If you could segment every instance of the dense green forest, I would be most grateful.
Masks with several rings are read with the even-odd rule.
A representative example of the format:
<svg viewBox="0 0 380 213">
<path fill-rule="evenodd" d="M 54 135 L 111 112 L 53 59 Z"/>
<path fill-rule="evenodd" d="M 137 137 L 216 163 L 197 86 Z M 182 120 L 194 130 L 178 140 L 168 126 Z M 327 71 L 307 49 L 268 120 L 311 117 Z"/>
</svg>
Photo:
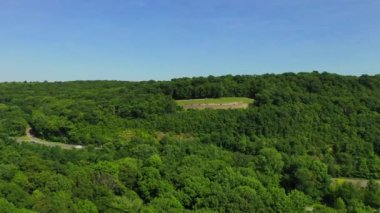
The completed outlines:
<svg viewBox="0 0 380 213">
<path fill-rule="evenodd" d="M 0 212 L 79 212 L 306 212 L 380 212 L 380 186 L 375 180 L 380 179 L 380 76 L 344 76 L 327 73 L 286 73 L 278 75 L 204 77 L 175 79 L 168 81 L 125 82 L 119 81 L 33 82 L 11 83 L 0 83 Z M 174 100 L 219 97 L 245 97 L 255 99 L 249 109 L 227 110 L 183 110 Z M 80 150 L 63 150 L 59 148 L 17 142 L 16 138 L 24 135 L 27 127 L 31 127 L 33 135 L 46 140 L 87 146 Z M 370 180 L 366 187 L 358 187 L 348 183 L 334 184 L 333 179 L 338 177 L 356 177 Z"/>
</svg>

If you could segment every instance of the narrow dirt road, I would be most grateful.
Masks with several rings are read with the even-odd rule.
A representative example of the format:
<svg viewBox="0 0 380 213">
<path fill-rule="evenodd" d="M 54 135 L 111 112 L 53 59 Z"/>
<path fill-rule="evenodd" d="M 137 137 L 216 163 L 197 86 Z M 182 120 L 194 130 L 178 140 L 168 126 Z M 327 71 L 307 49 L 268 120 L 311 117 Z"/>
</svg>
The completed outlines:
<svg viewBox="0 0 380 213">
<path fill-rule="evenodd" d="M 82 145 L 77 145 L 67 144 L 56 142 L 52 142 L 43 140 L 36 137 L 32 134 L 32 130 L 29 126 L 26 130 L 25 136 L 17 138 L 16 141 L 20 143 L 28 143 L 39 144 L 44 146 L 53 147 L 57 146 L 63 149 L 69 150 L 74 149 L 82 149 L 86 147 Z"/>
</svg>

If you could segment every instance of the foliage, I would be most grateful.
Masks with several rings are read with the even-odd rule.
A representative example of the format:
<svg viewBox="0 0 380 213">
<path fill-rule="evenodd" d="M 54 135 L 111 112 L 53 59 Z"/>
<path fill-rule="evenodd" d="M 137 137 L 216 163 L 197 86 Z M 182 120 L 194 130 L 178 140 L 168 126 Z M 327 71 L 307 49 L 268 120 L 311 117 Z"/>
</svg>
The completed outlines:
<svg viewBox="0 0 380 213">
<path fill-rule="evenodd" d="M 203 77 L 174 79 L 170 81 L 129 82 L 111 81 L 46 82 L 0 83 L 0 212 L 245 212 L 303 212 L 310 209 L 316 212 L 370 212 L 380 207 L 380 196 L 379 185 L 374 181 L 369 181 L 367 188 L 361 188 L 348 183 L 332 184 L 331 177 L 354 177 L 372 179 L 380 179 L 380 76 L 342 76 L 333 74 L 313 72 L 309 73 L 285 73 L 280 75 Z M 175 104 L 178 99 L 221 98 L 219 97 L 243 97 L 256 100 L 247 110 L 184 110 Z M 32 127 L 32 134 L 42 139 L 71 144 L 83 144 L 88 148 L 80 150 L 64 150 L 27 143 L 19 144 L 14 138 L 23 135 L 28 127 Z"/>
</svg>

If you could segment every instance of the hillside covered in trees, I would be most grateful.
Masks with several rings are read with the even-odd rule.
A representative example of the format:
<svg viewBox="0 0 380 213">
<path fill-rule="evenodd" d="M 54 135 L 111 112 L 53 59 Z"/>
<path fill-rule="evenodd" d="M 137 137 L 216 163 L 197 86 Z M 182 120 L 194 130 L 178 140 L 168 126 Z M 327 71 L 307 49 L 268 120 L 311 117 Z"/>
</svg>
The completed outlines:
<svg viewBox="0 0 380 213">
<path fill-rule="evenodd" d="M 0 212 L 191 212 L 303 212 L 307 210 L 317 212 L 371 212 L 380 210 L 380 185 L 374 181 L 380 178 L 380 76 L 344 76 L 327 73 L 285 73 L 280 75 L 203 77 L 174 79 L 169 81 L 124 82 L 118 81 L 36 82 L 11 83 L 0 83 Z M 185 110 L 176 104 L 176 100 L 221 97 L 245 97 L 255 99 L 248 109 L 206 110 Z M 59 148 L 17 142 L 15 138 L 23 136 L 29 126 L 34 136 L 45 140 L 71 144 L 79 144 L 87 147 L 80 150 L 63 150 Z M 358 187 L 348 183 L 334 183 L 332 178 L 362 178 L 370 180 L 366 187 Z"/>
</svg>

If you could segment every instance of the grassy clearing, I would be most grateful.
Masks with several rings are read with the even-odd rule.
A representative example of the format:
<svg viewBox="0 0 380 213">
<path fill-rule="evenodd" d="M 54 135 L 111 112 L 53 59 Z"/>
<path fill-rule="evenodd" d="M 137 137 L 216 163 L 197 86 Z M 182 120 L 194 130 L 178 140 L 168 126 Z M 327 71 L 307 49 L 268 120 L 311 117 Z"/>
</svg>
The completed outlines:
<svg viewBox="0 0 380 213">
<path fill-rule="evenodd" d="M 225 97 L 221 98 L 216 98 L 198 99 L 180 100 L 175 101 L 180 105 L 183 106 L 191 104 L 224 104 L 236 102 L 237 103 L 242 103 L 249 104 L 253 103 L 253 99 L 242 97 Z"/>
<path fill-rule="evenodd" d="M 338 178 L 332 178 L 333 182 L 333 184 L 340 185 L 344 183 L 350 183 L 354 185 L 355 186 L 359 187 L 363 187 L 363 188 L 367 186 L 369 180 L 360 178 L 345 178 L 342 177 Z M 376 180 L 376 182 L 380 184 L 380 180 Z"/>
<path fill-rule="evenodd" d="M 179 105 L 186 109 L 244 109 L 248 108 L 251 103 L 253 103 L 253 99 L 246 98 L 240 97 L 226 97 L 222 98 L 216 98 L 202 99 L 198 99 L 180 100 L 176 101 L 178 105 Z"/>
</svg>

